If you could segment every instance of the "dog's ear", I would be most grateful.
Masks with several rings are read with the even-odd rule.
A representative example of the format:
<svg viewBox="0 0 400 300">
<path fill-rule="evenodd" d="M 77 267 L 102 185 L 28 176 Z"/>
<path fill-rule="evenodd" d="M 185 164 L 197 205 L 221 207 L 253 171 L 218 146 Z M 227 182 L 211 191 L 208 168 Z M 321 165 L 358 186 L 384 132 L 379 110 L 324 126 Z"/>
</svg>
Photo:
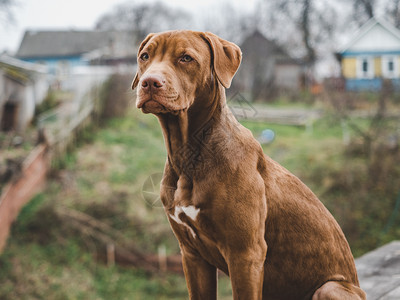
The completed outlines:
<svg viewBox="0 0 400 300">
<path fill-rule="evenodd" d="M 153 33 L 151 33 L 147 35 L 147 36 L 142 42 L 139 48 L 137 55 L 139 57 L 140 52 L 142 51 L 144 47 L 148 42 L 155 34 Z M 138 72 L 136 72 L 134 79 L 133 79 L 131 87 L 132 87 L 132 90 L 136 88 L 139 82 L 139 79 Z"/>
<path fill-rule="evenodd" d="M 215 73 L 219 81 L 225 88 L 229 88 L 232 80 L 235 74 L 239 67 L 241 60 L 242 54 L 240 48 L 235 44 L 225 40 L 210 32 L 206 32 L 203 36 L 208 43 L 211 49 L 212 57 L 212 62 Z"/>
</svg>

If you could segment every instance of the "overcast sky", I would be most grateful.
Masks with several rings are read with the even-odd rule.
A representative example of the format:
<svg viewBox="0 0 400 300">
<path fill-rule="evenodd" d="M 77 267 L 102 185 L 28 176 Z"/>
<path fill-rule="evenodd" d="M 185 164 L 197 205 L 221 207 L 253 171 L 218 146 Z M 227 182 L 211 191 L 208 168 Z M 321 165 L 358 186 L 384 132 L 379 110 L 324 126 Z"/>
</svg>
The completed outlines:
<svg viewBox="0 0 400 300">
<path fill-rule="evenodd" d="M 93 28 L 95 23 L 100 16 L 109 11 L 116 5 L 122 3 L 135 1 L 135 0 L 97 0 L 93 1 L 77 0 L 15 0 L 18 4 L 13 10 L 15 20 L 14 24 L 0 23 L 0 54 L 3 50 L 7 50 L 12 54 L 17 50 L 26 29 L 89 29 Z M 190 0 L 169 0 L 171 1 L 160 0 L 170 5 L 176 6 L 194 13 L 198 13 L 207 14 L 207 11 L 213 7 L 219 2 L 226 2 L 228 1 L 207 0 L 198 1 Z M 249 9 L 255 5 L 256 0 L 231 0 L 228 2 L 233 4 L 238 7 L 243 7 L 243 9 Z M 143 0 L 136 0 L 138 2 L 143 2 Z M 156 0 L 146 0 L 150 2 Z"/>
</svg>

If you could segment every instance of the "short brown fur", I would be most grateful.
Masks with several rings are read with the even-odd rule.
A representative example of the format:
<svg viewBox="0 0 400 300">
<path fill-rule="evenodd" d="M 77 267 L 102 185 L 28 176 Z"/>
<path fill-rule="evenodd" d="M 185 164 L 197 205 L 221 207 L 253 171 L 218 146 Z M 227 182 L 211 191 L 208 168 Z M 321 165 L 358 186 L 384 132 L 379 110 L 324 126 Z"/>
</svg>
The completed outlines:
<svg viewBox="0 0 400 300">
<path fill-rule="evenodd" d="M 187 31 L 173 31 L 157 34 L 151 34 L 142 42 L 138 54 L 138 70 L 131 87 L 138 87 L 137 107 L 146 113 L 152 113 L 157 116 L 161 125 L 168 154 L 161 187 L 161 198 L 172 228 L 179 242 L 183 257 L 183 263 L 190 299 L 216 299 L 217 268 L 230 275 L 234 299 L 365 299 L 365 293 L 360 289 L 352 254 L 342 231 L 330 213 L 310 190 L 295 176 L 264 154 L 261 147 L 249 131 L 238 123 L 226 105 L 225 88 L 229 87 L 232 79 L 240 64 L 241 54 L 239 47 L 210 33 Z M 182 207 L 195 209 L 198 213 L 195 217 L 182 211 Z"/>
</svg>

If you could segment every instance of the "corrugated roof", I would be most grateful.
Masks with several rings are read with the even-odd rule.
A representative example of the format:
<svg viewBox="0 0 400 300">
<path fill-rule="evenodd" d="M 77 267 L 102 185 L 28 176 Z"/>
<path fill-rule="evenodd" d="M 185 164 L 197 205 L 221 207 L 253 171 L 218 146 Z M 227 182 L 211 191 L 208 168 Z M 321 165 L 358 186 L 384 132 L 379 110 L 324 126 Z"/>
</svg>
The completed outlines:
<svg viewBox="0 0 400 300">
<path fill-rule="evenodd" d="M 131 53 L 134 53 L 136 49 L 134 35 L 127 32 L 95 31 L 77 31 L 73 30 L 67 31 L 35 31 L 30 30 L 26 31 L 16 57 L 23 58 L 56 57 L 72 56 L 81 55 L 99 49 L 106 47 L 110 47 L 116 43 L 122 42 L 133 49 Z"/>
<path fill-rule="evenodd" d="M 25 71 L 30 72 L 43 73 L 47 73 L 47 67 L 43 65 L 26 62 L 12 57 L 5 54 L 1 54 L 3 55 L 0 55 L 0 66 L 3 65 L 9 66 Z"/>
</svg>

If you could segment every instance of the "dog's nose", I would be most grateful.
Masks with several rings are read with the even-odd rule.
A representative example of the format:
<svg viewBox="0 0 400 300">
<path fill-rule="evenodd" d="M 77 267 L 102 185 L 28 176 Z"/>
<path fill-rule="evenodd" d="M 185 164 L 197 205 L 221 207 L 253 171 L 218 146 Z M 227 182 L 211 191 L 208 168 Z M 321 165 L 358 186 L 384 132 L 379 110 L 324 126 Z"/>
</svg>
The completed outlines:
<svg viewBox="0 0 400 300">
<path fill-rule="evenodd" d="M 159 89 L 163 87 L 165 83 L 165 79 L 158 75 L 148 75 L 144 77 L 141 82 L 141 88 L 146 90 L 153 89 Z"/>
</svg>

